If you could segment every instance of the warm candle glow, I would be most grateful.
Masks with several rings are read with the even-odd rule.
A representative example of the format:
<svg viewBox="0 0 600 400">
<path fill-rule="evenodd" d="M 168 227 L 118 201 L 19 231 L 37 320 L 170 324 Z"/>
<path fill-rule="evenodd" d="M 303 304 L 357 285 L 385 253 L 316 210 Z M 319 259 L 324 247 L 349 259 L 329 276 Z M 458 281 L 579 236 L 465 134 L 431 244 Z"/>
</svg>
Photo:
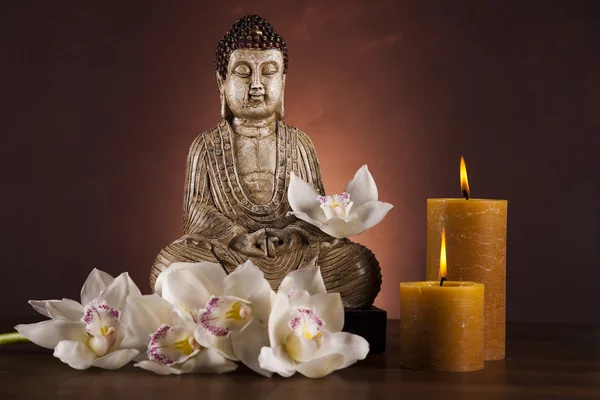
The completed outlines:
<svg viewBox="0 0 600 400">
<path fill-rule="evenodd" d="M 460 179 L 461 189 L 464 195 L 467 200 L 470 196 L 470 191 L 468 181 L 466 165 L 465 161 L 463 156 L 461 156 L 460 165 Z"/>
<path fill-rule="evenodd" d="M 441 244 L 440 261 L 439 275 L 439 279 L 446 278 L 447 274 L 446 248 L 445 228 L 442 228 Z"/>
</svg>

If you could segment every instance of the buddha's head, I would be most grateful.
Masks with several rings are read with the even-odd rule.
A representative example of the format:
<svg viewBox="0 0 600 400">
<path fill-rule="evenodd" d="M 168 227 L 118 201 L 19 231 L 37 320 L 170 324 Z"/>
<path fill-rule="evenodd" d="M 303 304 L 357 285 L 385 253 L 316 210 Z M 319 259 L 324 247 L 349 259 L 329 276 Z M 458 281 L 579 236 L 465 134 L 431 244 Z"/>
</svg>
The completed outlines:
<svg viewBox="0 0 600 400">
<path fill-rule="evenodd" d="M 235 22 L 217 46 L 215 62 L 217 80 L 221 97 L 221 113 L 224 118 L 229 119 L 234 116 L 238 118 L 252 120 L 261 120 L 275 115 L 279 119 L 283 119 L 284 109 L 284 98 L 285 76 L 288 64 L 288 56 L 286 43 L 274 30 L 268 21 L 256 15 L 243 17 Z"/>
</svg>

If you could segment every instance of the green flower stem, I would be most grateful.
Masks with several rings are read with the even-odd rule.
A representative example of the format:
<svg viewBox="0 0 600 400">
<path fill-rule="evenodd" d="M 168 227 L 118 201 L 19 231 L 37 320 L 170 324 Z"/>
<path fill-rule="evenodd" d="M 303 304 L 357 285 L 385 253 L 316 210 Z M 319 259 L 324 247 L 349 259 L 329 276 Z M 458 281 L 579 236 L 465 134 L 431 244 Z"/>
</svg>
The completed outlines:
<svg viewBox="0 0 600 400">
<path fill-rule="evenodd" d="M 30 341 L 25 337 L 19 333 L 17 332 L 14 332 L 10 333 L 0 334 L 0 346 L 2 345 L 6 345 L 24 343 L 30 343 Z"/>
</svg>

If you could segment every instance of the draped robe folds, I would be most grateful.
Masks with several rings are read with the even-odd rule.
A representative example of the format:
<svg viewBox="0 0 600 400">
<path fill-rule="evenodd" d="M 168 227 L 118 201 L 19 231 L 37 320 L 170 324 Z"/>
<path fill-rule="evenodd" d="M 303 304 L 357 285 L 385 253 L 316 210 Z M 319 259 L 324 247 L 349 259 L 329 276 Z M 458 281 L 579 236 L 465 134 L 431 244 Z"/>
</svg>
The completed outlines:
<svg viewBox="0 0 600 400">
<path fill-rule="evenodd" d="M 184 236 L 162 250 L 153 265 L 150 276 L 152 288 L 159 273 L 173 262 L 196 262 L 207 261 L 221 263 L 228 274 L 241 264 L 249 259 L 262 270 L 273 288 L 277 289 L 281 281 L 289 272 L 315 263 L 319 265 L 328 291 L 339 292 L 346 308 L 371 306 L 381 286 L 381 277 L 379 265 L 373 254 L 365 247 L 345 239 L 340 240 L 332 238 L 315 227 L 287 214 L 291 210 L 287 198 L 287 192 L 292 171 L 324 196 L 324 191 L 315 150 L 308 136 L 296 128 L 278 122 L 276 137 L 276 163 L 274 191 L 270 201 L 265 204 L 253 203 L 247 195 L 238 174 L 232 140 L 233 131 L 227 122 L 223 121 L 217 127 L 198 136 L 192 144 L 188 155 L 184 199 Z M 228 247 L 231 238 L 239 234 L 254 232 L 266 228 L 300 230 L 309 240 L 300 249 L 270 258 L 249 257 Z"/>
</svg>

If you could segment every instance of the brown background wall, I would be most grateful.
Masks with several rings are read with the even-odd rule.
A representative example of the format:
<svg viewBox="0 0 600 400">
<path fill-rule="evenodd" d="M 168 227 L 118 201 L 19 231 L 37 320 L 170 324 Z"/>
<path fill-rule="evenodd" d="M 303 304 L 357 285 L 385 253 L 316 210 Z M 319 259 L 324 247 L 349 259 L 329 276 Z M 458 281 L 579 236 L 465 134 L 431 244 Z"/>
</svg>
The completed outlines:
<svg viewBox="0 0 600 400">
<path fill-rule="evenodd" d="M 399 315 L 398 282 L 425 278 L 425 198 L 459 196 L 458 161 L 465 154 L 473 196 L 509 199 L 508 280 L 508 320 L 599 322 L 599 191 L 597 154 L 600 149 L 600 86 L 599 15 L 592 2 L 484 1 L 398 2 L 288 2 L 259 0 L 251 2 L 102 2 L 14 2 L 0 12 L 1 152 L 1 314 L 22 316 L 30 312 L 27 299 L 75 297 L 93 265 L 114 274 L 127 270 L 146 293 L 148 269 L 160 248 L 180 236 L 185 156 L 195 135 L 219 121 L 219 101 L 212 67 L 215 44 L 237 17 L 256 12 L 269 19 L 290 45 L 290 65 L 286 95 L 286 121 L 308 132 L 318 151 L 327 191 L 339 192 L 362 164 L 368 164 L 378 184 L 381 198 L 397 205 L 384 222 L 356 239 L 376 252 L 384 271 L 384 286 L 376 304 L 387 309 L 393 318 Z"/>
</svg>

